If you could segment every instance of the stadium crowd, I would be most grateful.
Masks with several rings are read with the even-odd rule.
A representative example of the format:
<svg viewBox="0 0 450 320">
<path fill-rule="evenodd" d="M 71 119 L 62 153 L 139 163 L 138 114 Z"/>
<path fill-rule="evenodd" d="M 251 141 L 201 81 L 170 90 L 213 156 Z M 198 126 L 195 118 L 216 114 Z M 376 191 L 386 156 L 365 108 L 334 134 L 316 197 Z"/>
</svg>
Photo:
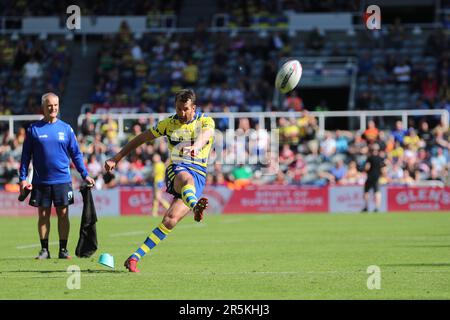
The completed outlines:
<svg viewBox="0 0 450 320">
<path fill-rule="evenodd" d="M 226 33 L 219 33 L 212 36 L 200 28 L 192 34 L 162 34 L 156 35 L 144 34 L 142 39 L 135 39 L 124 21 L 117 36 L 109 36 L 102 44 L 98 58 L 98 67 L 95 74 L 95 89 L 90 99 L 95 108 L 132 107 L 150 112 L 165 112 L 173 107 L 173 93 L 183 87 L 190 87 L 195 89 L 200 103 L 207 105 L 214 111 L 223 110 L 224 105 L 229 105 L 232 111 L 246 111 L 256 105 L 261 109 L 272 104 L 273 94 L 273 81 L 277 68 L 277 60 L 289 53 L 289 38 L 284 34 L 273 33 L 267 40 L 249 35 L 232 38 Z"/>
<path fill-rule="evenodd" d="M 441 124 L 431 127 L 425 119 L 419 119 L 406 130 L 398 120 L 393 128 L 378 129 L 374 120 L 369 120 L 367 129 L 363 132 L 354 132 L 341 130 L 320 132 L 316 119 L 305 110 L 302 118 L 279 118 L 278 125 L 280 138 L 279 155 L 270 151 L 270 133 L 260 129 L 258 123 L 249 118 L 240 118 L 235 136 L 248 135 L 248 139 L 218 139 L 212 152 L 209 169 L 208 183 L 212 185 L 225 185 L 236 190 L 248 184 L 290 184 L 323 186 L 328 184 L 351 185 L 363 185 L 365 178 L 364 167 L 369 145 L 375 143 L 379 145 L 386 162 L 380 182 L 382 184 L 412 185 L 430 182 L 450 185 L 450 130 Z M 155 124 L 154 119 L 141 118 L 130 125 L 131 131 L 122 138 L 118 134 L 118 123 L 107 114 L 95 122 L 89 113 L 80 129 L 78 140 L 90 174 L 97 180 L 97 188 L 113 188 L 119 184 L 123 186 L 150 185 L 152 177 L 152 154 L 158 153 L 165 162 L 169 157 L 168 144 L 163 138 L 141 146 L 127 158 L 120 162 L 114 177 L 103 174 L 103 162 L 118 151 L 126 142 Z M 9 139 L 7 135 L 3 135 L 0 147 L 0 171 L 1 183 L 12 190 L 17 182 L 17 173 L 25 130 L 21 129 L 13 138 Z M 74 185 L 78 181 L 74 172 Z M 241 159 L 248 159 L 242 163 Z"/>
<path fill-rule="evenodd" d="M 71 60 L 68 44 L 63 37 L 52 37 L 48 39 L 41 39 L 35 36 L 25 36 L 16 37 L 0 37 L 0 115 L 21 114 L 38 114 L 41 112 L 40 99 L 43 92 L 50 91 L 60 94 L 64 93 L 67 78 L 70 70 Z M 0 132 L 4 130 L 4 123 L 0 123 Z"/>
<path fill-rule="evenodd" d="M 267 165 L 235 165 L 236 150 L 246 149 L 236 143 L 227 142 L 222 153 L 229 162 L 216 162 L 210 166 L 209 184 L 225 184 L 234 189 L 249 183 L 304 184 L 311 185 L 342 184 L 361 184 L 364 180 L 363 166 L 369 144 L 378 142 L 387 160 L 381 183 L 413 184 L 431 180 L 449 184 L 449 160 L 450 138 L 449 131 L 435 119 L 413 119 L 405 131 L 399 123 L 385 123 L 381 116 L 370 122 L 365 132 L 336 131 L 320 132 L 316 120 L 306 109 L 316 110 L 326 108 L 327 101 L 307 108 L 295 90 L 278 105 L 274 105 L 273 84 L 280 59 L 291 55 L 298 45 L 286 32 L 270 32 L 263 36 L 248 34 L 207 33 L 201 23 L 193 34 L 145 34 L 136 38 L 125 21 L 117 34 L 104 36 L 98 55 L 98 64 L 94 76 L 95 87 L 90 98 L 92 112 L 113 107 L 133 110 L 139 113 L 174 112 L 173 95 L 182 87 L 194 88 L 198 97 L 197 103 L 203 112 L 279 111 L 302 111 L 303 118 L 278 118 L 281 139 L 279 158 L 263 159 Z M 414 36 L 398 21 L 386 32 L 358 33 L 358 38 L 349 40 L 357 46 L 355 52 L 349 45 L 343 52 L 318 29 L 311 30 L 306 37 L 306 50 L 312 50 L 320 55 L 331 48 L 330 55 L 354 55 L 358 57 L 358 96 L 355 104 L 357 109 L 427 109 L 440 108 L 450 110 L 450 90 L 448 84 L 450 74 L 448 37 L 442 29 L 431 32 L 427 38 Z M 70 63 L 67 41 L 54 37 L 45 40 L 37 37 L 20 36 L 16 39 L 0 38 L 0 115 L 40 113 L 40 96 L 48 90 L 62 95 Z M 120 164 L 115 178 L 102 176 L 102 163 L 132 137 L 154 125 L 154 119 L 143 118 L 130 125 L 126 138 L 118 136 L 118 123 L 106 114 L 94 123 L 89 112 L 79 131 L 79 142 L 90 172 L 98 180 L 98 187 L 113 187 L 117 185 L 149 185 L 152 170 L 151 153 L 158 152 L 164 161 L 168 159 L 168 145 L 162 140 L 143 146 Z M 15 185 L 25 131 L 22 127 L 11 139 L 4 123 L 0 123 L 0 186 Z M 237 134 L 250 133 L 246 157 L 253 160 L 268 151 L 264 142 L 269 138 L 253 119 L 240 119 Z M 158 1 L 153 3 L 156 11 L 171 12 L 179 7 L 180 1 Z M 256 12 L 276 11 L 268 1 L 250 2 L 250 8 Z M 241 8 L 241 2 L 226 3 L 219 8 L 232 11 Z M 137 0 L 129 10 L 154 10 Z M 218 119 L 215 126 L 224 131 L 228 126 L 227 119 Z M 94 10 L 107 10 L 96 0 L 86 7 Z M 127 2 L 120 1 L 111 8 L 111 14 Z M 10 10 L 17 9 L 23 2 L 16 1 Z M 281 1 L 282 5 L 290 6 L 291 1 Z M 339 1 L 331 1 L 329 6 L 333 7 Z M 279 171 L 274 165 L 279 162 Z"/>
</svg>

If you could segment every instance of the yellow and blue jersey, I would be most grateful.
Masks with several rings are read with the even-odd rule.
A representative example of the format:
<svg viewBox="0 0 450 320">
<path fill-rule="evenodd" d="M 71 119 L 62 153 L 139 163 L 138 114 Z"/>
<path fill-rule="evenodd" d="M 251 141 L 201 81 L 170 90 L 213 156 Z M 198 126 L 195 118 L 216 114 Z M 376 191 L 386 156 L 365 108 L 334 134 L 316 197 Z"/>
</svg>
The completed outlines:
<svg viewBox="0 0 450 320">
<path fill-rule="evenodd" d="M 153 135 L 157 138 L 163 136 L 167 137 L 169 148 L 170 163 L 166 170 L 166 177 L 167 191 L 177 196 L 179 196 L 173 189 L 173 183 L 175 175 L 180 171 L 187 171 L 195 178 L 197 194 L 201 194 L 205 184 L 208 158 L 213 144 L 213 135 L 209 140 L 199 151 L 197 155 L 184 155 L 182 148 L 193 145 L 196 140 L 204 129 L 215 129 L 215 123 L 213 119 L 201 113 L 196 113 L 193 119 L 187 123 L 181 123 L 176 114 L 160 121 L 155 127 L 150 129 Z"/>
<path fill-rule="evenodd" d="M 163 162 L 153 163 L 154 181 L 154 187 L 160 189 L 162 189 L 164 183 L 165 177 L 165 166 Z"/>
<path fill-rule="evenodd" d="M 150 129 L 153 135 L 156 137 L 166 136 L 168 140 L 170 157 L 171 164 L 182 164 L 189 167 L 194 171 L 206 176 L 207 161 L 213 144 L 213 135 L 195 157 L 188 155 L 183 155 L 182 150 L 182 146 L 192 145 L 198 137 L 203 129 L 209 128 L 214 130 L 215 126 L 214 120 L 210 117 L 207 117 L 200 113 L 196 113 L 193 120 L 184 124 L 179 121 L 177 115 L 173 115 L 159 122 L 154 128 Z"/>
</svg>

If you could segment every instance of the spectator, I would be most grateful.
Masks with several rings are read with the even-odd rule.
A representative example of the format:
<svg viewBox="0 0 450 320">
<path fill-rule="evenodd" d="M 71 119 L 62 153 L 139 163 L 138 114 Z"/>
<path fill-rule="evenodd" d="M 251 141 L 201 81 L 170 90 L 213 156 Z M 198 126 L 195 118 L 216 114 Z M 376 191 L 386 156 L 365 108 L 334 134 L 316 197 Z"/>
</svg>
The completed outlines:
<svg viewBox="0 0 450 320">
<path fill-rule="evenodd" d="M 429 125 L 428 122 L 424 121 L 422 121 L 420 125 L 419 133 L 419 137 L 425 142 L 425 149 L 429 152 L 430 152 L 435 142 L 434 137 L 432 133 L 429 129 Z"/>
<path fill-rule="evenodd" d="M 437 174 L 440 175 L 443 173 L 445 167 L 447 166 L 448 162 L 448 161 L 444 154 L 443 149 L 439 147 L 438 149 L 437 147 L 437 154 L 431 158 L 432 170 L 436 170 Z"/>
<path fill-rule="evenodd" d="M 280 123 L 282 123 L 282 127 L 280 129 L 281 141 L 283 141 L 286 143 L 290 144 L 291 146 L 298 145 L 299 141 L 300 132 L 300 128 L 297 126 L 296 119 L 294 118 L 287 119 L 283 118 L 280 118 Z"/>
<path fill-rule="evenodd" d="M 347 172 L 347 168 L 344 163 L 343 159 L 339 159 L 336 163 L 334 167 L 328 172 L 319 172 L 319 177 L 327 179 L 330 184 L 335 184 L 340 182 L 340 180 L 344 178 Z"/>
<path fill-rule="evenodd" d="M 91 154 L 88 161 L 87 168 L 91 175 L 95 180 L 97 180 L 103 169 L 95 154 Z"/>
<path fill-rule="evenodd" d="M 441 147 L 444 151 L 444 153 L 447 157 L 450 149 L 450 142 L 449 137 L 446 138 L 443 131 L 441 130 L 436 130 L 435 133 L 435 139 L 436 145 L 437 147 Z"/>
<path fill-rule="evenodd" d="M 233 182 L 232 186 L 235 190 L 239 190 L 248 185 L 251 183 L 251 178 L 253 177 L 253 173 L 251 169 L 248 165 L 239 165 L 233 169 L 230 176 L 232 178 L 232 182 Z"/>
<path fill-rule="evenodd" d="M 404 138 L 407 134 L 407 131 L 403 129 L 403 126 L 402 121 L 396 121 L 395 126 L 395 130 L 392 131 L 391 134 L 394 137 L 395 141 L 399 141 L 402 145 L 403 143 Z"/>
<path fill-rule="evenodd" d="M 336 152 L 339 153 L 347 153 L 349 148 L 349 142 L 352 138 L 352 134 L 351 133 L 347 131 L 337 130 L 336 133 Z"/>
<path fill-rule="evenodd" d="M 106 136 L 106 137 L 111 143 L 115 144 L 117 143 L 118 129 L 118 125 L 116 121 L 112 119 L 112 115 L 108 115 L 105 122 L 101 126 L 101 131 L 102 135 Z"/>
<path fill-rule="evenodd" d="M 199 76 L 199 70 L 197 64 L 196 65 L 191 57 L 188 61 L 187 65 L 184 67 L 183 72 L 184 85 L 187 86 L 193 86 L 197 84 Z"/>
<path fill-rule="evenodd" d="M 424 143 L 417 134 L 415 130 L 412 128 L 410 128 L 407 135 L 404 138 L 404 143 L 405 147 L 409 147 L 408 148 L 416 153 L 419 148 L 424 146 Z"/>
<path fill-rule="evenodd" d="M 417 160 L 417 166 L 420 172 L 428 174 L 430 171 L 431 165 L 428 153 L 427 152 L 424 148 L 420 148 L 418 153 Z"/>
<path fill-rule="evenodd" d="M 403 147 L 401 146 L 400 142 L 397 141 L 396 140 L 394 149 L 390 152 L 388 154 L 388 158 L 393 161 L 396 162 L 396 161 L 400 161 L 403 159 L 404 151 Z"/>
<path fill-rule="evenodd" d="M 350 185 L 363 184 L 364 180 L 363 182 L 362 174 L 358 171 L 357 167 L 357 163 L 354 161 L 350 161 L 347 172 L 345 174 L 340 180 L 340 184 L 345 185 Z"/>
<path fill-rule="evenodd" d="M 404 167 L 404 169 L 408 171 L 408 175 L 414 179 L 415 181 L 419 181 L 420 179 L 420 171 L 417 160 L 417 157 L 413 158 L 408 158 Z"/>
<path fill-rule="evenodd" d="M 42 77 L 42 67 L 40 63 L 33 57 L 24 65 L 24 75 L 26 79 L 31 80 Z"/>
<path fill-rule="evenodd" d="M 85 136 L 91 136 L 95 134 L 95 125 L 93 121 L 92 120 L 92 113 L 89 111 L 87 111 L 81 125 L 81 133 Z"/>
<path fill-rule="evenodd" d="M 408 170 L 405 169 L 403 172 L 403 176 L 399 181 L 400 184 L 408 186 L 411 186 L 415 184 L 415 179 L 412 177 L 411 176 Z"/>
<path fill-rule="evenodd" d="M 139 61 L 143 59 L 144 59 L 143 53 L 141 48 L 138 43 L 134 42 L 132 47 L 131 52 L 132 56 L 135 61 Z"/>
<path fill-rule="evenodd" d="M 176 80 L 182 80 L 183 78 L 183 71 L 186 66 L 186 64 L 181 58 L 178 54 L 176 54 L 170 64 L 171 68 L 171 78 L 173 81 Z"/>
<path fill-rule="evenodd" d="M 218 186 L 227 186 L 227 182 L 223 173 L 222 172 L 218 172 L 214 177 L 215 177 L 213 184 L 213 185 Z"/>
<path fill-rule="evenodd" d="M 367 155 L 368 151 L 368 146 L 366 140 L 364 139 L 363 138 L 361 134 L 357 133 L 356 135 L 355 133 L 355 138 L 352 144 L 350 145 L 349 150 L 350 153 L 354 158 L 359 155 Z"/>
<path fill-rule="evenodd" d="M 366 140 L 368 144 L 371 144 L 378 140 L 379 131 L 374 121 L 372 120 L 371 119 L 368 123 L 368 128 L 364 131 L 363 136 L 365 140 Z"/>
<path fill-rule="evenodd" d="M 330 132 L 328 130 L 325 134 L 325 138 L 320 144 L 320 152 L 324 159 L 327 161 L 336 153 L 336 141 L 333 136 L 334 135 Z"/>
<path fill-rule="evenodd" d="M 288 175 L 290 178 L 293 184 L 301 184 L 303 178 L 307 173 L 307 166 L 305 161 L 300 153 L 295 154 L 295 161 L 290 164 L 288 171 Z"/>
<path fill-rule="evenodd" d="M 396 82 L 401 84 L 402 83 L 409 83 L 409 82 L 411 78 L 411 69 L 409 65 L 407 64 L 405 59 L 403 59 L 399 64 L 394 67 L 393 72 Z"/>
<path fill-rule="evenodd" d="M 287 166 L 291 165 L 295 159 L 295 155 L 294 153 L 291 149 L 289 144 L 284 144 L 282 149 L 280 153 L 280 164 Z"/>
</svg>

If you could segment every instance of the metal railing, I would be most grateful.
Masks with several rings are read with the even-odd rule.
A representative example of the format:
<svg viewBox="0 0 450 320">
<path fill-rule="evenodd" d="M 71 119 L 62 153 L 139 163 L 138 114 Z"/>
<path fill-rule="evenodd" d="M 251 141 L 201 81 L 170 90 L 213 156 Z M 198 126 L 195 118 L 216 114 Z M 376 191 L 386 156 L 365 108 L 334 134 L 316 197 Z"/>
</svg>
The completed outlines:
<svg viewBox="0 0 450 320">
<path fill-rule="evenodd" d="M 366 128 L 368 118 L 377 117 L 401 117 L 404 129 L 407 129 L 408 123 L 408 117 L 413 116 L 441 116 L 444 126 L 449 127 L 450 113 L 445 109 L 435 109 L 433 110 L 374 110 L 368 111 L 364 110 L 344 111 L 309 112 L 308 114 L 317 117 L 320 131 L 323 132 L 326 130 L 326 119 L 335 117 L 342 118 L 346 118 L 355 117 L 359 118 L 360 127 L 359 130 L 364 131 Z M 224 113 L 208 113 L 209 116 L 215 119 L 225 118 L 228 119 L 228 129 L 235 130 L 235 119 L 248 118 L 257 119 L 261 129 L 265 129 L 265 119 L 269 119 L 270 124 L 268 129 L 272 130 L 277 128 L 277 119 L 282 118 L 300 118 L 305 115 L 301 112 L 239 112 L 233 113 L 228 112 Z M 119 114 L 108 114 L 112 119 L 117 120 L 119 137 L 124 136 L 124 120 L 137 120 L 141 118 L 153 118 L 156 122 L 174 113 L 137 113 Z M 102 119 L 106 114 L 91 114 L 92 121 Z M 78 126 L 80 127 L 86 116 L 82 113 L 78 118 Z"/>
<path fill-rule="evenodd" d="M 408 118 L 412 116 L 441 116 L 442 121 L 444 126 L 449 127 L 450 113 L 445 109 L 435 109 L 431 110 L 369 110 L 339 111 L 309 112 L 307 113 L 317 118 L 320 131 L 322 132 L 326 130 L 326 118 L 349 118 L 354 117 L 359 118 L 359 130 L 364 131 L 366 128 L 368 118 L 377 117 L 400 117 L 404 128 L 407 129 L 408 123 Z M 229 129 L 235 130 L 235 119 L 248 118 L 257 119 L 261 129 L 266 129 L 265 119 L 269 119 L 269 131 L 278 128 L 277 119 L 282 118 L 300 118 L 305 115 L 301 112 L 223 112 L 221 113 L 208 113 L 208 115 L 215 119 L 219 119 L 223 118 L 228 119 Z M 153 118 L 156 122 L 174 113 L 132 113 L 120 114 L 107 114 L 118 122 L 118 130 L 119 136 L 124 136 L 124 120 L 137 120 L 143 118 Z M 0 116 L 0 122 L 8 122 L 9 126 L 9 134 L 11 138 L 14 134 L 14 123 L 21 121 L 36 121 L 42 119 L 43 115 L 12 115 L 10 116 Z M 93 121 L 101 120 L 106 114 L 92 114 L 91 117 Z M 78 128 L 86 117 L 86 114 L 80 114 L 77 120 Z"/>
<path fill-rule="evenodd" d="M 14 124 L 15 122 L 24 121 L 35 121 L 39 120 L 43 118 L 43 115 L 12 115 L 10 116 L 0 116 L 0 122 L 8 122 L 9 133 L 9 137 L 12 138 L 14 135 Z"/>
</svg>

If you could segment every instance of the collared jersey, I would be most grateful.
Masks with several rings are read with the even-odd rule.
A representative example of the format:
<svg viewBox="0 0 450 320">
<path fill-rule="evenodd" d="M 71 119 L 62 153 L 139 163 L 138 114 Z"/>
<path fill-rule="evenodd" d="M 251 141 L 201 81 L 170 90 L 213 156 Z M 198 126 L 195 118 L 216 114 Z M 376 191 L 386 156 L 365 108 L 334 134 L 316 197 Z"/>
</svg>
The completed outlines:
<svg viewBox="0 0 450 320">
<path fill-rule="evenodd" d="M 79 172 L 83 179 L 88 175 L 75 135 L 70 125 L 59 119 L 55 123 L 48 123 L 41 120 L 33 123 L 28 127 L 22 151 L 21 164 L 19 171 L 21 181 L 26 179 L 28 172 L 28 167 L 31 159 L 33 163 L 33 184 L 46 184 L 50 185 L 54 184 L 71 183 L 70 164 L 71 158 L 78 172 Z"/>
<path fill-rule="evenodd" d="M 205 175 L 206 171 L 208 158 L 213 144 L 214 137 L 212 136 L 195 157 L 183 155 L 182 147 L 191 146 L 201 134 L 202 130 L 207 128 L 214 129 L 215 125 L 214 120 L 210 117 L 204 116 L 204 114 L 196 113 L 193 120 L 187 123 L 181 123 L 176 114 L 160 121 L 155 127 L 150 130 L 155 137 L 166 136 L 168 140 L 170 157 L 171 163 L 182 163 L 188 166 L 195 171 L 199 171 Z"/>
</svg>

